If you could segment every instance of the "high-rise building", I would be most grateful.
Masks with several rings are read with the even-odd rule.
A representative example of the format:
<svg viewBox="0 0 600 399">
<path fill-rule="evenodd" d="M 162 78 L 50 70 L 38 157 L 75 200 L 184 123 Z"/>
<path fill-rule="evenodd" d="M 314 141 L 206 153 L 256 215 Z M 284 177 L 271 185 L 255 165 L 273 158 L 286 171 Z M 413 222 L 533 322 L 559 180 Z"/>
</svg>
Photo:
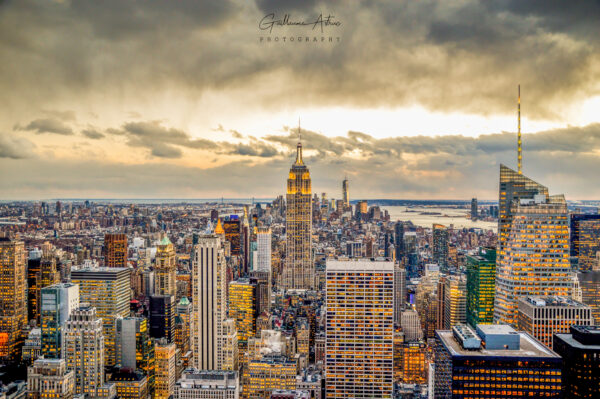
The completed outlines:
<svg viewBox="0 0 600 399">
<path fill-rule="evenodd" d="M 62 357 L 62 351 L 63 329 L 73 310 L 79 308 L 79 286 L 71 283 L 61 283 L 49 286 L 41 288 L 41 338 L 42 340 L 41 353 L 45 358 L 52 359 L 57 359 Z"/>
<path fill-rule="evenodd" d="M 577 279 L 582 293 L 581 300 L 582 302 L 590 307 L 592 311 L 592 315 L 595 321 L 594 325 L 600 326 L 600 270 L 596 271 L 592 270 L 593 271 L 577 272 Z"/>
<path fill-rule="evenodd" d="M 438 264 L 441 271 L 446 271 L 448 267 L 448 242 L 449 236 L 447 227 L 439 224 L 434 224 L 432 234 L 432 255 L 434 263 Z"/>
<path fill-rule="evenodd" d="M 224 231 L 226 241 L 230 242 L 230 252 L 232 256 L 237 256 L 242 254 L 242 244 L 241 240 L 242 230 L 241 222 L 236 214 L 234 219 L 227 220 L 223 222 L 222 227 Z"/>
<path fill-rule="evenodd" d="M 478 253 L 474 255 L 467 255 L 466 288 L 467 292 L 466 315 L 466 320 L 469 325 L 473 327 L 479 324 L 492 324 L 493 320 L 496 268 L 496 252 L 495 248 L 479 248 Z"/>
<path fill-rule="evenodd" d="M 499 323 L 516 325 L 517 308 L 518 298 L 527 295 L 571 296 L 572 292 L 573 276 L 570 270 L 568 218 L 567 206 L 564 196 L 548 196 L 546 188 L 501 165 L 500 188 L 500 210 L 498 246 L 496 273 L 496 287 L 494 309 L 494 320 Z"/>
<path fill-rule="evenodd" d="M 141 370 L 147 378 L 146 383 L 149 392 L 153 392 L 155 379 L 155 345 L 151 338 L 147 319 L 138 317 L 116 318 L 116 346 L 117 364 L 120 364 L 122 368 L 133 370 Z"/>
<path fill-rule="evenodd" d="M 238 341 L 245 341 L 256 334 L 256 319 L 258 315 L 257 292 L 257 286 L 256 282 L 249 279 L 240 279 L 229 283 L 229 304 L 228 308 L 229 312 L 229 317 L 235 320 L 238 334 Z"/>
<path fill-rule="evenodd" d="M 40 258 L 28 259 L 27 279 L 28 287 L 28 314 L 29 320 L 35 320 L 39 326 L 40 320 L 40 297 L 42 288 L 60 282 L 60 273 L 57 267 L 57 263 L 56 258 L 53 252 L 49 251 L 42 254 Z"/>
<path fill-rule="evenodd" d="M 400 262 L 404 256 L 405 252 L 404 235 L 404 225 L 401 221 L 397 221 L 394 227 L 394 245 L 396 253 L 396 260 Z"/>
<path fill-rule="evenodd" d="M 114 267 L 123 268 L 127 267 L 128 249 L 127 234 L 113 233 L 115 234 L 105 234 L 104 245 L 104 251 L 105 267 Z"/>
<path fill-rule="evenodd" d="M 406 384 L 424 384 L 426 381 L 426 369 L 427 345 L 422 341 L 411 341 L 409 342 L 405 342 L 401 344 L 402 358 L 401 375 L 402 373 L 402 382 Z"/>
<path fill-rule="evenodd" d="M 347 177 L 345 177 L 342 183 L 342 187 L 343 203 L 344 209 L 346 209 L 350 208 L 349 191 L 349 182 Z"/>
<path fill-rule="evenodd" d="M 150 302 L 149 311 L 150 336 L 157 339 L 164 338 L 169 342 L 174 342 L 175 326 L 175 315 L 176 309 L 175 296 L 165 295 L 154 295 L 149 298 Z"/>
<path fill-rule="evenodd" d="M 223 354 L 224 349 L 221 341 L 223 334 L 223 322 L 226 318 L 227 304 L 227 289 L 226 262 L 222 245 L 222 238 L 218 235 L 207 235 L 198 237 L 198 244 L 194 246 L 192 258 L 192 314 L 191 343 L 193 354 L 194 367 L 201 370 L 222 370 Z"/>
<path fill-rule="evenodd" d="M 155 399 L 169 399 L 174 394 L 176 379 L 176 347 L 174 343 L 168 343 L 164 340 L 159 340 L 156 342 L 155 353 L 156 358 L 155 383 Z"/>
<path fill-rule="evenodd" d="M 237 371 L 202 371 L 195 369 L 188 369 L 183 372 L 181 379 L 176 382 L 175 389 L 174 399 L 239 399 L 240 395 L 240 390 L 239 377 Z"/>
<path fill-rule="evenodd" d="M 158 246 L 155 259 L 155 295 L 164 295 L 177 297 L 177 289 L 176 284 L 177 278 L 176 274 L 177 270 L 177 263 L 175 249 L 173 245 L 166 235 L 165 235 Z"/>
<path fill-rule="evenodd" d="M 387 261 L 352 260 L 346 261 L 328 260 L 326 264 L 326 358 L 325 362 L 326 376 L 325 389 L 327 398 L 353 398 L 358 397 L 381 398 L 391 398 L 393 385 L 394 301 L 394 263 Z"/>
<path fill-rule="evenodd" d="M 573 260 L 576 260 L 578 269 L 582 271 L 595 269 L 597 264 L 597 254 L 600 250 L 600 214 L 570 214 L 570 254 Z"/>
<path fill-rule="evenodd" d="M 258 228 L 257 235 L 257 263 L 255 266 L 255 271 L 260 271 L 267 272 L 271 273 L 271 260 L 272 256 L 271 251 L 271 232 L 270 228 L 262 226 Z"/>
<path fill-rule="evenodd" d="M 103 396 L 98 392 L 103 388 L 105 375 L 104 368 L 104 361 L 105 351 L 102 320 L 96 314 L 96 309 L 85 304 L 72 311 L 69 319 L 66 323 L 64 331 L 63 352 L 67 370 L 75 372 L 75 394 L 86 394 L 92 397 Z"/>
<path fill-rule="evenodd" d="M 272 391 L 279 389 L 295 389 L 296 385 L 297 366 L 295 362 L 290 360 L 286 357 L 276 353 L 272 353 L 263 356 L 259 359 L 253 359 L 249 360 L 247 369 L 248 371 L 247 385 L 244 389 L 244 395 L 250 399 L 263 399 L 270 398 Z"/>
<path fill-rule="evenodd" d="M 477 198 L 472 198 L 471 203 L 471 219 L 473 220 L 477 220 L 478 218 L 478 203 Z"/>
<path fill-rule="evenodd" d="M 117 394 L 120 399 L 147 399 L 149 394 L 148 379 L 142 372 L 128 369 L 123 369 L 112 373 L 109 380 L 110 383 L 115 385 Z"/>
<path fill-rule="evenodd" d="M 260 316 L 263 312 L 270 312 L 271 296 L 271 273 L 266 271 L 254 271 L 250 273 L 250 280 L 256 284 L 257 289 L 256 294 L 256 298 L 257 312 Z"/>
<path fill-rule="evenodd" d="M 42 358 L 35 361 L 32 366 L 28 367 L 27 374 L 27 398 L 32 399 L 52 398 L 69 399 L 73 398 L 75 390 L 75 373 L 71 370 L 67 370 L 66 364 L 64 359 L 48 359 Z"/>
<path fill-rule="evenodd" d="M 311 180 L 309 171 L 302 158 L 302 144 L 298 141 L 296 159 L 290 170 L 287 182 L 287 189 L 286 200 L 287 204 L 286 213 L 286 254 L 285 263 L 281 278 L 281 287 L 285 289 L 310 289 L 314 287 L 315 269 L 312 257 L 312 246 L 311 242 L 312 226 Z"/>
<path fill-rule="evenodd" d="M 445 329 L 449 329 L 455 325 L 466 323 L 466 304 L 467 300 L 466 279 L 463 274 L 450 276 L 445 281 L 446 287 L 444 300 L 445 304 L 444 309 L 444 323 Z"/>
<path fill-rule="evenodd" d="M 558 334 L 554 335 L 554 349 L 563 359 L 562 375 L 563 395 L 564 398 L 596 398 L 600 397 L 600 326 L 571 326 L 568 334 Z"/>
<path fill-rule="evenodd" d="M 21 354 L 21 348 L 25 340 L 24 329 L 27 322 L 26 286 L 25 253 L 23 242 L 0 237 L 0 350 L 0 360 L 15 361 L 19 359 Z"/>
<path fill-rule="evenodd" d="M 423 331 L 420 320 L 419 315 L 416 310 L 406 310 L 401 313 L 401 319 L 400 323 L 404 334 L 404 341 L 407 342 L 418 341 L 422 340 L 423 336 Z"/>
<path fill-rule="evenodd" d="M 459 325 L 450 330 L 436 330 L 433 374 L 430 378 L 431 388 L 436 399 L 486 398 L 561 397 L 561 357 L 542 345 L 528 334 L 523 332 L 517 332 L 508 325 L 479 325 L 476 332 L 466 325 Z"/>
<path fill-rule="evenodd" d="M 192 310 L 192 305 L 186 297 L 182 297 L 176 308 L 175 325 L 175 337 L 174 341 L 177 347 L 180 351 L 180 353 L 184 354 L 191 350 L 190 341 Z"/>
<path fill-rule="evenodd" d="M 402 311 L 404 310 L 404 306 L 406 301 L 407 294 L 406 281 L 406 270 L 397 263 L 395 263 L 394 270 L 394 288 L 394 323 L 400 324 Z"/>
<path fill-rule="evenodd" d="M 590 307 L 567 297 L 537 296 L 527 296 L 519 298 L 518 309 L 518 329 L 527 332 L 543 344 L 552 349 L 553 335 L 557 333 L 568 333 L 570 326 L 575 325 L 586 326 L 593 325 L 594 323 Z"/>
<path fill-rule="evenodd" d="M 129 305 L 131 293 L 130 283 L 130 269 L 126 268 L 111 267 L 109 268 L 103 267 L 99 268 L 95 267 L 85 267 L 78 269 L 74 269 L 71 273 L 71 282 L 79 285 L 80 303 L 86 303 L 95 308 L 97 314 L 102 320 L 104 328 L 104 345 L 106 352 L 104 359 L 106 366 L 114 366 L 116 362 L 115 331 L 115 321 L 117 317 L 125 317 L 129 316 Z"/>
</svg>

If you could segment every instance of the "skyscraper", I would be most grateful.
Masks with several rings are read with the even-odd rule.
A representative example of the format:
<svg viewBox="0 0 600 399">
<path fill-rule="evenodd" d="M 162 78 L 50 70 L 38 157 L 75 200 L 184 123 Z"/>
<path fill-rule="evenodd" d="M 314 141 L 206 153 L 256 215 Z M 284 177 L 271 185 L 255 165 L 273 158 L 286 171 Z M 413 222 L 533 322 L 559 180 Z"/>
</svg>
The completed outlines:
<svg viewBox="0 0 600 399">
<path fill-rule="evenodd" d="M 404 310 L 404 305 L 406 301 L 406 270 L 397 263 L 395 263 L 394 270 L 394 323 L 400 324 L 402 311 Z"/>
<path fill-rule="evenodd" d="M 397 221 L 395 225 L 394 230 L 394 243 L 396 254 L 396 260 L 400 262 L 405 254 L 404 235 L 404 225 L 401 221 Z"/>
<path fill-rule="evenodd" d="M 105 234 L 104 245 L 104 258 L 106 267 L 118 267 L 122 268 L 127 267 L 128 247 L 127 238 L 127 234 L 108 233 L 110 234 Z"/>
<path fill-rule="evenodd" d="M 50 398 L 71 399 L 74 397 L 75 385 L 74 370 L 67 371 L 65 359 L 46 359 L 42 358 L 37 360 L 28 368 L 27 375 L 27 398 L 32 399 Z"/>
<path fill-rule="evenodd" d="M 496 252 L 495 248 L 479 248 L 478 254 L 467 256 L 467 269 L 466 276 L 467 280 L 466 287 L 467 291 L 466 316 L 466 321 L 472 328 L 479 324 L 493 324 L 496 268 Z"/>
<path fill-rule="evenodd" d="M 452 275 L 445 279 L 444 313 L 444 328 L 449 329 L 458 324 L 464 324 L 466 321 L 466 302 L 467 298 L 466 281 L 465 275 Z"/>
<path fill-rule="evenodd" d="M 314 287 L 314 265 L 312 259 L 311 240 L 312 226 L 311 180 L 309 171 L 302 158 L 302 143 L 298 141 L 296 159 L 290 170 L 287 182 L 286 209 L 286 256 L 284 268 L 282 275 L 281 287 L 285 289 L 310 289 Z"/>
<path fill-rule="evenodd" d="M 146 383 L 150 392 L 153 392 L 155 380 L 155 348 L 154 343 L 150 336 L 148 322 L 146 318 L 134 317 L 116 318 L 116 344 L 117 362 L 123 368 L 133 370 L 142 370 L 147 377 Z"/>
<path fill-rule="evenodd" d="M 94 307 L 97 314 L 102 320 L 104 328 L 104 340 L 103 345 L 106 351 L 104 358 L 107 366 L 114 366 L 116 362 L 115 331 L 115 319 L 118 317 L 125 317 L 129 316 L 129 305 L 131 293 L 130 282 L 130 269 L 114 267 L 109 268 L 103 267 L 99 268 L 93 267 L 73 270 L 71 274 L 71 282 L 79 285 L 80 303 L 87 303 Z"/>
<path fill-rule="evenodd" d="M 597 262 L 596 254 L 600 251 L 600 214 L 572 214 L 570 217 L 570 253 L 573 260 L 576 260 L 578 270 L 585 271 L 595 269 Z"/>
<path fill-rule="evenodd" d="M 393 385 L 394 301 L 394 263 L 386 261 L 353 260 L 347 261 L 328 260 L 326 266 L 326 358 L 325 362 L 326 376 L 325 389 L 327 398 L 391 398 Z"/>
<path fill-rule="evenodd" d="M 255 266 L 255 271 L 262 271 L 271 273 L 271 231 L 269 227 L 260 226 L 257 231 L 257 262 Z"/>
<path fill-rule="evenodd" d="M 149 314 L 150 332 L 151 337 L 156 338 L 164 338 L 169 342 L 173 342 L 175 329 L 175 309 L 176 305 L 174 296 L 166 295 L 154 295 L 150 297 L 150 310 Z"/>
<path fill-rule="evenodd" d="M 346 209 L 350 208 L 349 195 L 349 182 L 347 176 L 343 179 L 342 186 L 343 201 L 344 209 Z"/>
<path fill-rule="evenodd" d="M 0 237 L 0 352 L 0 360 L 14 361 L 19 359 L 25 336 L 23 330 L 27 322 L 26 288 L 25 251 L 23 242 Z"/>
<path fill-rule="evenodd" d="M 472 198 L 471 203 L 471 219 L 473 220 L 477 220 L 478 216 L 478 203 L 477 198 Z"/>
<path fill-rule="evenodd" d="M 448 230 L 445 226 L 438 224 L 434 224 L 432 234 L 433 245 L 432 252 L 433 261 L 439 265 L 441 271 L 446 271 L 448 267 Z"/>
<path fill-rule="evenodd" d="M 256 319 L 258 315 L 257 290 L 257 286 L 256 282 L 249 279 L 240 279 L 229 283 L 229 302 L 228 307 L 229 313 L 229 317 L 235 320 L 238 334 L 238 341 L 246 341 L 256 333 Z"/>
<path fill-rule="evenodd" d="M 222 238 L 217 235 L 206 235 L 198 238 L 198 244 L 194 246 L 192 258 L 192 314 L 191 343 L 194 360 L 194 367 L 203 370 L 223 370 L 224 352 L 226 351 L 223 330 L 223 323 L 226 317 L 227 303 L 227 293 L 226 262 L 222 245 Z"/>
<path fill-rule="evenodd" d="M 600 270 L 591 270 L 593 271 L 578 272 L 577 277 L 582 294 L 581 301 L 592 308 L 592 313 L 596 325 L 600 326 Z"/>
<path fill-rule="evenodd" d="M 546 188 L 501 165 L 499 235 L 496 274 L 496 288 L 494 308 L 494 320 L 498 323 L 516 325 L 517 308 L 518 298 L 525 295 L 543 295 L 570 296 L 572 292 L 573 276 L 570 272 L 568 218 L 567 206 L 564 196 L 548 196 Z"/>
<path fill-rule="evenodd" d="M 176 379 L 176 345 L 173 343 L 169 343 L 164 340 L 158 340 L 155 349 L 156 362 L 155 385 L 155 399 L 169 399 L 174 394 Z"/>
<path fill-rule="evenodd" d="M 79 286 L 71 283 L 65 283 L 61 284 L 57 284 L 42 288 L 41 293 L 41 325 L 42 343 L 41 354 L 46 358 L 50 358 L 57 359 L 62 357 L 62 345 L 64 325 L 69 318 L 73 310 L 79 308 Z"/>
<path fill-rule="evenodd" d="M 176 296 L 177 291 L 176 284 L 176 278 L 177 264 L 175 250 L 173 245 L 166 235 L 165 235 L 158 246 L 155 259 L 155 295 L 159 295 Z"/>
</svg>

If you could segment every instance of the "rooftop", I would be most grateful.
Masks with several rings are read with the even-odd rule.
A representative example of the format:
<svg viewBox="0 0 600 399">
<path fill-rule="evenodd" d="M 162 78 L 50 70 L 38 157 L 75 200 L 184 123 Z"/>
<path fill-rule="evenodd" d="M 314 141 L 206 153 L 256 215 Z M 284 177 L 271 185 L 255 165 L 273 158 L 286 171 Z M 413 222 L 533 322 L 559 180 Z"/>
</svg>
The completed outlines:
<svg viewBox="0 0 600 399">
<path fill-rule="evenodd" d="M 532 306 L 539 307 L 537 308 L 544 307 L 588 307 L 580 302 L 574 300 L 568 297 L 552 296 L 528 296 L 520 299 L 522 301 Z"/>
</svg>

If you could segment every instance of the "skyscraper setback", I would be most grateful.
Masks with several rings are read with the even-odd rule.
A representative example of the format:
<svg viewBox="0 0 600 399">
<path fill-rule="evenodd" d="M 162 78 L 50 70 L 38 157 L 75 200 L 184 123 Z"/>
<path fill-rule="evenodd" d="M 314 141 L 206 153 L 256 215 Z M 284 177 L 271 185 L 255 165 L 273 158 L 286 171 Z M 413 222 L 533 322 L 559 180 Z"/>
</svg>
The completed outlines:
<svg viewBox="0 0 600 399">
<path fill-rule="evenodd" d="M 312 227 L 312 211 L 311 180 L 309 171 L 302 158 L 302 145 L 300 140 L 297 145 L 296 159 L 290 170 L 287 182 L 286 235 L 287 239 L 286 256 L 282 279 L 282 289 L 310 289 L 314 287 L 314 265 L 312 259 L 311 243 Z"/>
</svg>

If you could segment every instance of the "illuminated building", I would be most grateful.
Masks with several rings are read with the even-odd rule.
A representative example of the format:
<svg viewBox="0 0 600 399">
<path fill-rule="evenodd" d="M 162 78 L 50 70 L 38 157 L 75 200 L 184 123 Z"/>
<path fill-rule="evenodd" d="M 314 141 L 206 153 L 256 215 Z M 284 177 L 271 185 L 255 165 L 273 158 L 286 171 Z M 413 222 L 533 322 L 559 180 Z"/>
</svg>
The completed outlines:
<svg viewBox="0 0 600 399">
<path fill-rule="evenodd" d="M 168 343 L 164 340 L 160 340 L 156 342 L 155 353 L 156 360 L 155 379 L 155 390 L 154 399 L 168 399 L 174 394 L 176 378 L 176 347 L 174 343 Z"/>
<path fill-rule="evenodd" d="M 326 329 L 325 368 L 326 372 L 325 389 L 327 398 L 352 398 L 356 397 L 391 398 L 393 385 L 394 301 L 394 263 L 385 261 L 350 260 L 346 261 L 328 260 L 326 264 Z"/>
<path fill-rule="evenodd" d="M 543 344 L 552 349 L 552 343 L 553 335 L 557 333 L 568 333 L 570 325 L 576 325 L 587 326 L 594 325 L 590 307 L 567 297 L 537 296 L 527 296 L 519 298 L 518 309 L 518 329 L 530 334 Z"/>
<path fill-rule="evenodd" d="M 115 335 L 115 321 L 117 317 L 125 317 L 129 316 L 129 311 L 131 291 L 130 286 L 130 269 L 113 267 L 109 268 L 102 268 L 91 267 L 73 270 L 71 274 L 71 283 L 79 285 L 80 303 L 87 303 L 94 307 L 98 316 L 102 319 L 104 327 L 104 344 L 106 352 L 104 359 L 107 366 L 114 366 L 116 362 Z"/>
<path fill-rule="evenodd" d="M 401 344 L 402 358 L 402 382 L 409 384 L 422 384 L 426 382 L 426 369 L 427 371 L 426 361 L 427 345 L 422 341 L 413 341 L 411 342 L 405 342 Z"/>
<path fill-rule="evenodd" d="M 271 273 L 268 271 L 251 271 L 250 274 L 250 281 L 255 282 L 257 287 L 257 296 L 256 300 L 257 306 L 257 311 L 259 315 L 265 312 L 270 312 L 271 296 Z"/>
<path fill-rule="evenodd" d="M 73 399 L 75 388 L 75 373 L 71 370 L 67 370 L 65 360 L 63 359 L 46 359 L 42 358 L 35 361 L 32 366 L 28 367 L 27 374 L 27 398 L 32 399 L 49 399 L 53 398 L 62 399 Z"/>
<path fill-rule="evenodd" d="M 359 220 L 366 219 L 366 218 L 368 214 L 368 203 L 366 200 L 362 200 L 357 202 L 355 211 L 356 219 Z"/>
<path fill-rule="evenodd" d="M 344 209 L 349 209 L 350 207 L 349 192 L 349 182 L 347 177 L 346 176 L 342 183 L 342 189 L 343 203 Z"/>
<path fill-rule="evenodd" d="M 150 333 L 151 337 L 156 338 L 165 338 L 169 342 L 173 342 L 174 338 L 175 322 L 175 297 L 168 295 L 154 295 L 149 298 L 150 309 L 149 313 Z"/>
<path fill-rule="evenodd" d="M 194 362 L 194 367 L 200 370 L 222 370 L 224 346 L 223 341 L 223 322 L 226 316 L 227 306 L 227 291 L 226 262 L 222 245 L 222 238 L 218 235 L 207 235 L 198 237 L 198 244 L 194 246 L 192 258 L 192 323 L 190 336 Z"/>
<path fill-rule="evenodd" d="M 222 326 L 222 331 L 220 339 L 220 362 L 221 370 L 239 370 L 239 355 L 237 331 L 235 320 L 228 318 L 223 321 Z"/>
<path fill-rule="evenodd" d="M 592 309 L 592 315 L 595 321 L 594 325 L 600 326 L 600 270 L 596 271 L 586 271 L 577 273 L 577 277 L 582 294 L 581 301 Z"/>
<path fill-rule="evenodd" d="M 310 343 L 310 329 L 308 320 L 305 318 L 298 318 L 296 324 L 296 337 L 297 343 L 296 345 L 297 349 L 297 353 L 304 354 L 308 359 L 310 350 L 309 341 Z"/>
<path fill-rule="evenodd" d="M 104 243 L 104 251 L 105 267 L 112 267 L 123 268 L 127 267 L 128 250 L 127 235 L 125 234 L 105 234 Z"/>
<path fill-rule="evenodd" d="M 563 391 L 564 398 L 596 398 L 600 397 L 600 326 L 570 326 L 570 334 L 558 334 L 554 335 L 554 349 L 563 359 L 562 377 Z"/>
<path fill-rule="evenodd" d="M 352 241 L 346 243 L 346 255 L 351 258 L 358 258 L 363 257 L 363 243 L 360 241 Z"/>
<path fill-rule="evenodd" d="M 286 256 L 280 284 L 283 289 L 312 289 L 314 285 L 315 271 L 312 256 L 312 245 L 311 240 L 312 226 L 311 180 L 309 171 L 302 158 L 302 145 L 298 141 L 296 159 L 290 170 L 287 182 L 286 206 Z"/>
<path fill-rule="evenodd" d="M 224 232 L 226 241 L 230 243 L 230 252 L 232 256 L 242 255 L 241 244 L 241 236 L 242 232 L 241 227 L 241 223 L 235 214 L 235 219 L 233 218 L 229 220 L 224 221 L 222 225 Z"/>
<path fill-rule="evenodd" d="M 561 359 L 558 355 L 542 345 L 527 333 L 517 332 L 508 325 L 478 325 L 477 332 L 465 325 L 459 325 L 450 330 L 436 330 L 434 374 L 431 379 L 434 397 L 449 399 L 474 398 L 509 398 L 540 397 L 561 398 Z"/>
<path fill-rule="evenodd" d="M 40 307 L 41 301 L 40 296 L 42 288 L 51 285 L 56 284 L 60 282 L 60 273 L 57 268 L 56 258 L 52 252 L 48 251 L 39 258 L 28 260 L 27 280 L 28 286 L 28 314 L 29 320 L 35 320 L 39 326 L 40 320 Z"/>
<path fill-rule="evenodd" d="M 23 330 L 27 322 L 26 285 L 25 254 L 23 241 L 10 240 L 4 237 L 0 237 L 0 350 L 0 360 L 15 361 L 20 358 L 22 346 L 25 338 Z"/>
<path fill-rule="evenodd" d="M 600 248 L 600 214 L 570 214 L 570 254 L 577 262 L 577 268 L 581 271 L 585 271 L 594 269 L 597 262 L 596 255 Z"/>
<path fill-rule="evenodd" d="M 246 341 L 256 334 L 256 317 L 258 316 L 257 301 L 256 302 L 257 284 L 249 279 L 241 279 L 239 280 L 230 282 L 229 287 L 229 317 L 235 320 L 238 334 L 238 341 Z"/>
<path fill-rule="evenodd" d="M 478 218 L 478 205 L 477 198 L 472 198 L 471 203 L 471 219 L 473 220 L 477 220 Z"/>
<path fill-rule="evenodd" d="M 441 271 L 446 271 L 448 267 L 448 241 L 449 235 L 447 227 L 439 224 L 434 224 L 432 232 L 432 254 L 433 262 L 439 266 Z"/>
<path fill-rule="evenodd" d="M 109 382 L 115 385 L 119 399 L 147 399 L 149 391 L 148 384 L 148 379 L 145 375 L 138 371 L 128 371 L 123 370 L 113 373 L 110 377 Z"/>
<path fill-rule="evenodd" d="M 72 311 L 69 319 L 66 323 L 64 331 L 63 352 L 67 370 L 75 372 L 75 393 L 80 395 L 84 393 L 92 397 L 103 396 L 97 391 L 102 389 L 105 377 L 104 366 L 105 349 L 103 331 L 103 324 L 101 319 L 97 317 L 95 308 L 85 304 Z"/>
<path fill-rule="evenodd" d="M 155 285 L 154 294 L 158 295 L 177 296 L 177 277 L 176 273 L 177 269 L 177 263 L 175 250 L 173 245 L 166 235 L 165 235 L 158 246 L 155 259 Z"/>
<path fill-rule="evenodd" d="M 141 370 L 147 377 L 146 383 L 148 392 L 153 392 L 155 383 L 155 348 L 153 340 L 151 338 L 147 319 L 138 317 L 116 318 L 116 338 L 117 362 L 123 368 L 133 370 Z"/>
<path fill-rule="evenodd" d="M 40 328 L 32 328 L 29 332 L 22 349 L 22 358 L 21 360 L 23 364 L 30 365 L 37 359 L 40 357 L 42 344 L 41 343 L 42 339 L 41 330 Z"/>
<path fill-rule="evenodd" d="M 445 329 L 449 329 L 457 324 L 464 324 L 466 321 L 466 302 L 467 298 L 466 285 L 466 279 L 464 275 L 459 275 L 457 276 L 450 276 L 445 280 L 444 313 L 444 323 Z"/>
<path fill-rule="evenodd" d="M 239 399 L 240 395 L 240 386 L 238 373 L 235 371 L 222 371 L 220 370 L 202 371 L 194 369 L 188 369 L 183 372 L 181 379 L 178 380 L 175 386 L 175 390 L 174 399 Z"/>
<path fill-rule="evenodd" d="M 259 271 L 267 272 L 271 273 L 271 260 L 272 256 L 271 251 L 271 240 L 272 242 L 271 232 L 270 228 L 262 226 L 258 228 L 257 235 L 257 262 L 255 266 L 254 270 Z"/>
<path fill-rule="evenodd" d="M 493 320 L 496 268 L 496 250 L 493 248 L 479 248 L 477 255 L 467 255 L 466 288 L 467 292 L 466 315 L 466 320 L 469 325 L 473 327 L 479 324 L 492 324 Z"/>
<path fill-rule="evenodd" d="M 517 307 L 518 297 L 528 295 L 572 296 L 573 275 L 570 270 L 569 253 L 569 238 L 567 205 L 563 196 L 548 196 L 547 189 L 509 169 L 501 166 L 501 183 L 499 231 L 496 273 L 496 287 L 494 309 L 494 321 L 505 324 L 516 325 Z M 519 191 L 518 201 L 511 202 L 510 211 L 510 222 L 506 225 L 507 218 L 505 214 L 507 204 L 503 197 L 510 198 L 509 193 L 517 189 L 502 181 L 507 173 L 528 187 L 533 186 L 527 193 L 533 195 L 533 198 L 527 198 Z"/>
<path fill-rule="evenodd" d="M 183 355 L 191 349 L 190 343 L 191 321 L 192 309 L 192 305 L 186 297 L 182 297 L 176 308 L 175 327 L 175 342 L 177 347 Z"/>
<path fill-rule="evenodd" d="M 296 363 L 279 354 L 269 354 L 257 359 L 251 359 L 248 363 L 248 381 L 247 385 L 244 389 L 244 396 L 250 399 L 266 399 L 270 398 L 272 391 L 280 389 L 289 389 L 291 390 L 296 388 L 296 382 L 297 368 Z"/>
<path fill-rule="evenodd" d="M 62 332 L 65 324 L 73 311 L 79 307 L 79 286 L 71 283 L 57 284 L 42 288 L 41 293 L 41 353 L 45 358 L 52 359 L 62 358 L 61 351 L 63 335 Z"/>
</svg>

